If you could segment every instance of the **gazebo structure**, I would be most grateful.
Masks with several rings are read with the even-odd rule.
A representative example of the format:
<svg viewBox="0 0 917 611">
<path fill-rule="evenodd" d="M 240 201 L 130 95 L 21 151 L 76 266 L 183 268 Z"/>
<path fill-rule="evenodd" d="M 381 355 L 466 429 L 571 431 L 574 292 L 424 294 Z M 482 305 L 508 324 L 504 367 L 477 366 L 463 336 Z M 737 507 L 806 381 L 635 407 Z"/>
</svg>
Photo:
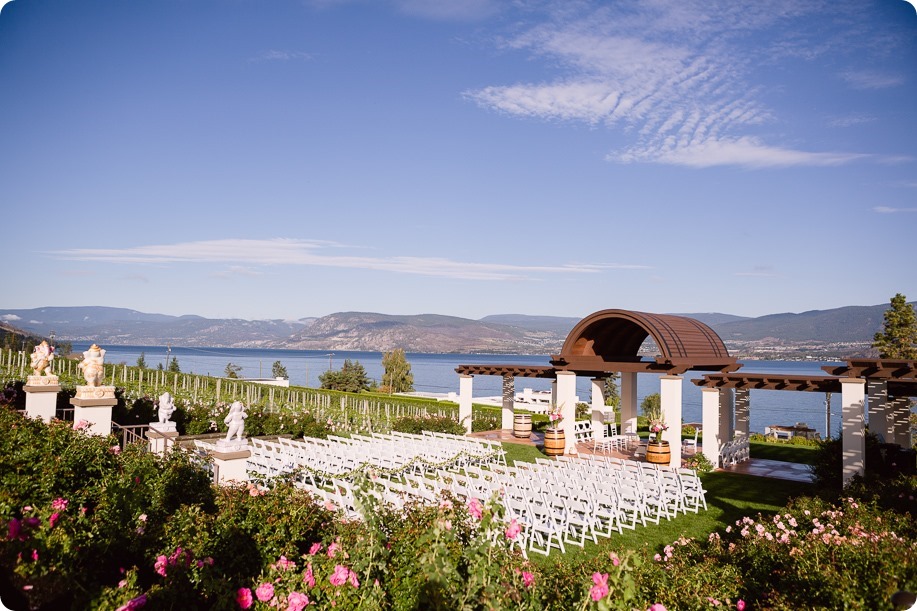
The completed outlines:
<svg viewBox="0 0 917 611">
<path fill-rule="evenodd" d="M 670 428 L 661 435 L 674 448 L 681 448 L 683 374 L 689 370 L 731 372 L 742 367 L 728 352 L 720 337 L 708 326 L 694 319 L 679 316 L 610 309 L 594 313 L 581 320 L 567 336 L 560 354 L 551 356 L 550 366 L 495 365 L 461 365 L 455 371 L 460 375 L 459 418 L 470 433 L 473 381 L 474 375 L 499 375 L 503 377 L 502 428 L 510 431 L 513 426 L 515 377 L 552 378 L 553 404 L 561 406 L 567 453 L 576 453 L 574 433 L 576 382 L 578 375 L 592 378 L 591 402 L 594 422 L 600 420 L 604 401 L 603 388 L 605 380 L 611 373 L 621 373 L 622 420 L 624 427 L 636 432 L 637 402 L 637 373 L 660 373 L 660 393 L 663 416 Z M 654 340 L 658 353 L 653 359 L 642 359 L 637 352 L 648 337 Z M 733 407 L 729 401 L 723 401 L 720 407 L 724 415 Z M 672 453 L 672 464 L 680 464 L 680 450 Z"/>
<path fill-rule="evenodd" d="M 703 430 L 708 431 L 708 423 L 728 439 L 734 434 L 749 434 L 748 424 L 751 406 L 750 390 L 784 390 L 810 392 L 839 393 L 841 397 L 841 427 L 844 483 L 865 470 L 865 429 L 867 418 L 871 430 L 887 443 L 896 444 L 907 450 L 912 444 L 909 420 L 910 412 L 910 397 L 917 397 L 917 361 L 881 359 L 855 359 L 842 366 L 827 366 L 822 368 L 830 375 L 792 375 L 737 373 L 709 374 L 692 381 L 703 389 Z M 719 417 L 724 397 L 732 396 L 735 404 L 734 418 L 725 420 Z M 704 443 L 704 453 L 715 465 L 717 448 Z M 825 424 L 830 435 L 830 421 Z"/>
</svg>

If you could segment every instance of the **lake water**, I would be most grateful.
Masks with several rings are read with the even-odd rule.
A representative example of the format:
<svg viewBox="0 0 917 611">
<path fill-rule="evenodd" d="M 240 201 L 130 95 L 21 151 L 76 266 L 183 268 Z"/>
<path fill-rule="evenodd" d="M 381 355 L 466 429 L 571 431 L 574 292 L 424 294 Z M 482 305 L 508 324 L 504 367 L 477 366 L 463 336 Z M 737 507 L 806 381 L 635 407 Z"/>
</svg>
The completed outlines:
<svg viewBox="0 0 917 611">
<path fill-rule="evenodd" d="M 222 376 L 228 362 L 241 366 L 240 378 L 270 377 L 273 363 L 279 360 L 286 368 L 292 385 L 319 386 L 318 376 L 331 368 L 340 369 L 345 359 L 361 362 L 371 379 L 380 381 L 383 373 L 382 352 L 280 350 L 174 347 L 170 350 L 183 372 L 218 376 Z M 821 393 L 758 390 L 751 393 L 750 427 L 752 431 L 762 432 L 768 425 L 804 422 L 825 436 L 825 395 Z M 549 365 L 549 357 L 545 355 L 476 355 L 408 353 L 407 358 L 410 363 L 417 391 L 435 393 L 458 392 L 459 378 L 454 369 L 461 364 L 502 364 Z M 155 368 L 160 362 L 165 366 L 168 348 L 161 346 L 103 346 L 106 350 L 106 362 L 134 365 L 142 352 L 148 367 Z M 823 375 L 822 365 L 839 364 L 814 361 L 791 362 L 785 361 L 743 361 L 742 373 L 781 373 L 801 375 Z M 701 422 L 701 389 L 687 380 L 702 377 L 703 372 L 688 372 L 683 387 L 683 417 L 685 422 Z M 502 392 L 502 378 L 498 376 L 474 376 L 474 397 L 499 396 Z M 638 402 L 649 394 L 659 392 L 659 375 L 642 373 L 638 378 Z M 536 390 L 550 390 L 550 380 L 516 378 L 516 392 L 528 387 Z M 590 379 L 578 378 L 577 390 L 580 400 L 589 402 L 591 393 Z M 840 422 L 840 396 L 832 396 L 832 427 L 835 435 Z M 83 352 L 90 344 L 74 343 L 74 352 Z"/>
</svg>

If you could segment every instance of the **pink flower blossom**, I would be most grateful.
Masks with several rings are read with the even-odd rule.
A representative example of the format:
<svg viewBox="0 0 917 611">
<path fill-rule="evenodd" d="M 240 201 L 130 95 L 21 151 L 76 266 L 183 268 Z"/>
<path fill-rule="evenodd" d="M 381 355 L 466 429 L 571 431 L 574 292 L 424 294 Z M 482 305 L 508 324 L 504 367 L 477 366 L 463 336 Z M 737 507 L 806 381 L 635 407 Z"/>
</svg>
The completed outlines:
<svg viewBox="0 0 917 611">
<path fill-rule="evenodd" d="M 121 449 L 120 445 L 114 445 L 109 448 L 110 453 L 114 455 L 118 455 L 121 453 Z"/>
<path fill-rule="evenodd" d="M 620 559 L 618 555 L 614 552 L 609 553 L 609 558 L 612 562 L 613 566 L 619 566 L 620 564 Z"/>
<path fill-rule="evenodd" d="M 274 566 L 282 570 L 296 569 L 296 563 L 292 561 L 287 559 L 284 555 L 281 555 L 277 562 L 276 562 Z"/>
<path fill-rule="evenodd" d="M 659 603 L 654 603 L 654 604 L 650 606 L 647 610 L 648 611 L 667 611 L 666 607 L 663 604 Z"/>
<path fill-rule="evenodd" d="M 530 588 L 534 586 L 535 581 L 534 576 L 531 572 L 523 571 L 522 574 L 523 583 L 526 588 Z"/>
<path fill-rule="evenodd" d="M 329 500 L 324 503 L 324 505 L 325 509 L 331 512 L 335 512 L 337 509 L 333 502 Z"/>
<path fill-rule="evenodd" d="M 348 580 L 349 582 L 354 588 L 358 588 L 360 584 L 359 579 L 358 581 L 357 575 L 354 571 L 350 571 L 348 576 Z"/>
<path fill-rule="evenodd" d="M 605 597 L 608 594 L 609 590 L 607 583 L 608 579 L 608 574 L 604 574 L 597 572 L 592 575 L 594 585 L 590 590 L 590 595 L 593 601 L 598 601 Z"/>
<path fill-rule="evenodd" d="M 147 601 L 147 598 L 145 594 L 142 594 L 130 600 L 128 603 L 123 606 L 118 608 L 117 611 L 133 611 L 145 605 Z"/>
<path fill-rule="evenodd" d="M 73 423 L 73 430 L 84 430 L 90 426 L 90 422 L 82 419 Z"/>
<path fill-rule="evenodd" d="M 59 513 L 56 512 L 51 514 L 49 518 L 49 526 L 52 530 L 54 528 L 60 517 Z"/>
<path fill-rule="evenodd" d="M 31 556 L 33 561 L 36 562 L 39 560 L 39 555 L 37 549 L 33 549 L 32 555 Z"/>
<path fill-rule="evenodd" d="M 505 535 L 507 539 L 511 540 L 515 540 L 521 531 L 521 527 L 514 517 L 505 530 Z"/>
<path fill-rule="evenodd" d="M 147 514 L 140 514 L 142 515 L 138 516 L 138 520 L 145 523 L 146 522 L 148 518 Z"/>
<path fill-rule="evenodd" d="M 307 585 L 311 588 L 315 587 L 315 581 L 312 567 L 311 563 L 309 563 L 306 570 L 303 575 L 303 583 Z"/>
<path fill-rule="evenodd" d="M 51 502 L 51 508 L 56 511 L 65 511 L 68 505 L 69 501 L 60 497 Z"/>
<path fill-rule="evenodd" d="M 263 602 L 267 602 L 272 600 L 274 596 L 274 585 L 268 582 L 265 582 L 258 586 L 255 592 L 255 595 L 259 601 Z"/>
<path fill-rule="evenodd" d="M 251 590 L 248 588 L 238 588 L 236 596 L 236 601 L 240 608 L 244 609 L 248 609 L 252 606 L 253 602 L 253 598 Z"/>
<path fill-rule="evenodd" d="M 8 528 L 8 539 L 11 540 L 19 539 L 22 540 L 25 538 L 21 533 L 21 522 L 16 518 L 12 518 L 9 523 Z"/>
<path fill-rule="evenodd" d="M 334 558 L 341 546 L 336 542 L 332 542 L 329 546 L 327 550 L 327 558 Z"/>
<path fill-rule="evenodd" d="M 313 556 L 317 554 L 322 548 L 322 544 L 320 543 L 314 543 L 310 548 L 310 549 L 308 553 Z"/>
<path fill-rule="evenodd" d="M 331 584 L 336 586 L 340 586 L 347 582 L 350 572 L 348 568 L 342 565 L 336 565 L 333 574 L 328 578 Z"/>
<path fill-rule="evenodd" d="M 307 595 L 293 591 L 287 597 L 288 604 L 287 611 L 301 611 L 311 603 Z"/>
<path fill-rule="evenodd" d="M 168 562 L 167 556 L 163 555 L 159 555 L 154 565 L 155 571 L 158 574 L 164 577 L 167 575 L 166 567 Z"/>
<path fill-rule="evenodd" d="M 657 552 L 654 556 L 654 561 L 659 562 L 662 560 L 662 556 L 658 553 Z"/>
<path fill-rule="evenodd" d="M 746 604 L 744 600 L 740 599 L 736 602 L 736 607 L 737 611 L 742 611 L 746 608 Z"/>
<path fill-rule="evenodd" d="M 469 514 L 479 521 L 483 515 L 483 508 L 481 502 L 476 498 L 471 498 L 467 503 Z"/>
</svg>

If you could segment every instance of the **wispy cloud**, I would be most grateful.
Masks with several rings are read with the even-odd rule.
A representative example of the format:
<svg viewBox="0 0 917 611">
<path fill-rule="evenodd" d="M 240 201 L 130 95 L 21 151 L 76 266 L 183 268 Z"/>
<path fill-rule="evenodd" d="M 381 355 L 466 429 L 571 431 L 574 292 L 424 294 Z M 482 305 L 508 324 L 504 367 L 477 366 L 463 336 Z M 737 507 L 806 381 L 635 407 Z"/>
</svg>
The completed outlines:
<svg viewBox="0 0 917 611">
<path fill-rule="evenodd" d="M 17 321 L 22 319 L 18 315 L 12 314 L 7 314 L 0 316 L 0 320 L 7 322 Z"/>
<path fill-rule="evenodd" d="M 535 266 L 457 261 L 448 258 L 398 256 L 386 257 L 351 256 L 326 252 L 327 250 L 344 248 L 339 245 L 327 242 L 278 238 L 269 240 L 231 239 L 139 246 L 122 249 L 70 249 L 51 252 L 53 256 L 67 260 L 132 264 L 215 263 L 233 265 L 225 274 L 255 273 L 251 268 L 259 266 L 283 265 L 349 268 L 472 280 L 514 280 L 544 274 L 573 273 L 595 273 L 609 269 L 628 270 L 648 269 L 647 266 L 635 264 L 574 264 Z"/>
<path fill-rule="evenodd" d="M 639 3 L 592 4 L 580 2 L 557 9 L 546 22 L 529 27 L 507 39 L 506 47 L 526 52 L 555 66 L 560 76 L 549 82 L 494 85 L 464 92 L 466 97 L 482 106 L 512 115 L 547 120 L 576 121 L 609 127 L 633 143 L 607 155 L 610 161 L 659 163 L 702 167 L 734 165 L 751 168 L 842 164 L 866 157 L 855 153 L 799 150 L 785 145 L 763 142 L 755 132 L 756 128 L 775 119 L 774 112 L 762 102 L 761 88 L 747 81 L 752 67 L 763 58 L 748 55 L 746 39 L 761 32 L 780 36 L 784 26 L 802 16 L 816 14 L 825 7 L 820 2 L 802 3 L 780 0 L 762 3 L 651 0 Z M 786 42 L 804 47 L 802 38 Z"/>
<path fill-rule="evenodd" d="M 264 51 L 250 58 L 249 62 L 272 61 L 290 61 L 294 60 L 305 61 L 311 60 L 314 56 L 305 52 L 297 51 L 275 50 L 274 49 Z"/>
<path fill-rule="evenodd" d="M 889 88 L 898 86 L 904 83 L 904 76 L 891 74 L 862 70 L 864 71 L 848 71 L 841 74 L 842 78 L 851 88 L 869 90 Z"/>
<path fill-rule="evenodd" d="M 912 213 L 917 212 L 917 207 L 903 208 L 899 208 L 883 206 L 877 206 L 873 207 L 873 211 L 877 213 L 884 214 L 907 213 Z"/>
<path fill-rule="evenodd" d="M 828 125 L 832 127 L 839 127 L 844 128 L 871 123 L 877 121 L 877 117 L 871 115 L 861 114 L 852 114 L 848 115 L 836 117 L 829 120 Z"/>
<path fill-rule="evenodd" d="M 755 266 L 749 271 L 742 271 L 734 273 L 735 276 L 742 277 L 769 278 L 774 278 L 779 276 L 771 266 Z"/>
</svg>

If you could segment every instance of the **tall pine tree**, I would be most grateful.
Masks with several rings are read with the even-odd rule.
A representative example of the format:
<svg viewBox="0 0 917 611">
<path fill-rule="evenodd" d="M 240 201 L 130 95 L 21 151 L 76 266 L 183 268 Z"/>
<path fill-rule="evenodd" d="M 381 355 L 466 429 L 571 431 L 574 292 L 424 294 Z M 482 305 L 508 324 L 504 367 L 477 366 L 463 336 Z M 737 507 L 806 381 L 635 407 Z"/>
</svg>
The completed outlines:
<svg viewBox="0 0 917 611">
<path fill-rule="evenodd" d="M 917 359 L 917 314 L 912 304 L 908 304 L 905 296 L 899 293 L 891 299 L 889 309 L 885 310 L 883 331 L 875 334 L 873 345 L 878 351 L 880 358 L 889 359 Z"/>
</svg>

